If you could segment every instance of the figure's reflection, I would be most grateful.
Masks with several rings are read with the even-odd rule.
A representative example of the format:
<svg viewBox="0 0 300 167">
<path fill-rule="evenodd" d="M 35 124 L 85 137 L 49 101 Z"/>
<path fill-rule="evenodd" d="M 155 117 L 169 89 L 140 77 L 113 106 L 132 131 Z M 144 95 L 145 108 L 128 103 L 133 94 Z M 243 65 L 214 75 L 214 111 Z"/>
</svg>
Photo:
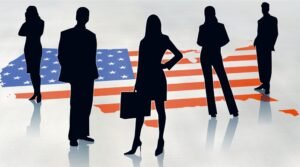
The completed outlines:
<svg viewBox="0 0 300 167">
<path fill-rule="evenodd" d="M 140 167 L 140 165 L 142 160 L 141 156 L 138 156 L 134 154 L 130 154 L 132 155 L 124 155 L 127 157 L 131 159 L 132 161 L 132 166 L 135 167 Z"/>
<path fill-rule="evenodd" d="M 40 113 L 41 103 L 36 103 L 35 101 L 31 101 L 32 104 L 34 109 L 33 110 L 33 111 L 31 119 L 30 124 L 27 128 L 27 135 L 30 136 L 40 136 L 40 131 L 41 115 Z"/>
<path fill-rule="evenodd" d="M 225 135 L 223 140 L 222 149 L 224 150 L 228 150 L 230 147 L 232 143 L 235 133 L 238 123 L 238 118 L 236 117 L 232 118 L 231 118 L 228 124 Z"/>
<path fill-rule="evenodd" d="M 158 156 L 157 157 L 158 167 L 163 167 L 164 166 L 163 161 L 164 163 L 164 153 L 163 153 Z"/>
<path fill-rule="evenodd" d="M 213 117 L 209 120 L 208 125 L 207 135 L 206 144 L 206 149 L 211 150 L 213 149 L 214 145 L 215 134 L 217 122 L 216 118 L 213 118 Z"/>
<path fill-rule="evenodd" d="M 69 163 L 70 167 L 89 167 L 89 143 L 84 141 L 80 141 L 78 147 L 70 147 L 69 156 Z"/>
<path fill-rule="evenodd" d="M 270 101 L 268 100 L 269 98 L 268 96 L 262 95 L 261 94 L 260 103 L 259 113 L 258 122 L 260 124 L 267 124 L 272 122 L 272 117 Z"/>
</svg>

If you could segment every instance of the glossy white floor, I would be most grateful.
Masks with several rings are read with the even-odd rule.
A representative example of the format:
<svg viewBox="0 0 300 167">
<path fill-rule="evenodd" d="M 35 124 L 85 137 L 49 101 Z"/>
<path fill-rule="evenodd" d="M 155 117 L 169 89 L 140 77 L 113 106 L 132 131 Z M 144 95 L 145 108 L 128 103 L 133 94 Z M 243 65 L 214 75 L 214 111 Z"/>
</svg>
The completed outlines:
<svg viewBox="0 0 300 167">
<path fill-rule="evenodd" d="M 298 73 L 300 62 L 300 51 L 298 46 L 300 42 L 299 5 L 298 1 L 291 1 L 276 0 L 270 1 L 272 14 L 278 17 L 279 23 L 279 35 L 276 51 L 273 57 L 273 72 L 271 90 L 271 96 L 279 100 L 275 103 L 261 102 L 255 100 L 237 101 L 241 116 L 237 119 L 232 119 L 227 110 L 226 103 L 222 101 L 217 103 L 219 113 L 217 119 L 212 119 L 208 116 L 206 107 L 195 107 L 167 110 L 167 121 L 165 135 L 165 145 L 164 154 L 158 157 L 154 156 L 158 133 L 158 129 L 144 126 L 142 133 L 143 146 L 141 153 L 127 157 L 122 154 L 131 148 L 134 129 L 134 120 L 123 120 L 119 118 L 119 113 L 107 114 L 102 113 L 98 108 L 94 107 L 90 118 L 91 134 L 96 140 L 95 144 L 80 143 L 78 148 L 70 148 L 67 137 L 69 116 L 69 100 L 44 100 L 40 106 L 26 100 L 16 99 L 13 95 L 14 89 L 8 88 L 0 88 L 0 167 L 17 167 L 21 166 L 36 167 L 48 167 L 81 166 L 92 167 L 97 166 L 114 167 L 118 166 L 173 167 L 191 166 L 266 167 L 270 166 L 279 167 L 283 166 L 292 167 L 299 167 L 300 144 L 299 117 L 279 112 L 282 109 L 293 109 L 300 110 L 300 93 Z M 158 1 L 141 0 L 73 1 L 20 1 L 12 0 L 8 1 L 0 0 L 0 67 L 4 67 L 23 52 L 24 39 L 17 36 L 18 30 L 24 19 L 24 13 L 28 5 L 36 5 L 41 16 L 45 21 L 45 31 L 42 41 L 44 48 L 56 48 L 58 44 L 59 32 L 73 26 L 75 22 L 75 12 L 78 7 L 85 6 L 90 9 L 90 21 L 87 26 L 98 35 L 98 48 L 127 48 L 131 50 L 137 50 L 139 42 L 144 34 L 146 18 L 153 13 L 160 16 L 164 33 L 168 34 L 179 49 L 199 49 L 195 43 L 197 36 L 198 26 L 203 23 L 203 8 L 208 5 L 215 6 L 219 21 L 224 23 L 232 42 L 223 49 L 224 55 L 232 53 L 234 48 L 248 45 L 255 36 L 257 19 L 261 17 L 259 0 L 225 1 L 219 0 L 213 1 L 174 0 Z M 251 91 L 254 87 L 248 87 Z M 48 88 L 42 87 L 43 91 Z M 237 89 L 234 93 L 239 93 Z"/>
</svg>

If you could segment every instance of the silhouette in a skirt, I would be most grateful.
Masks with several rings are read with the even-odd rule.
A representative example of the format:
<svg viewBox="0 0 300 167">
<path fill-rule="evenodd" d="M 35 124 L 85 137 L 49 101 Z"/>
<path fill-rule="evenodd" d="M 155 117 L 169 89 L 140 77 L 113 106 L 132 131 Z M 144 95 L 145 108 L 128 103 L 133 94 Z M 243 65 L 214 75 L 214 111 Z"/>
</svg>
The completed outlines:
<svg viewBox="0 0 300 167">
<path fill-rule="evenodd" d="M 145 37 L 141 40 L 139 48 L 139 55 L 138 70 L 135 88 L 136 91 L 146 99 L 155 101 L 156 107 L 158 113 L 159 121 L 159 135 L 158 144 L 155 153 L 156 156 L 163 152 L 164 142 L 164 138 L 163 138 L 165 126 L 166 117 L 165 112 L 165 103 L 164 103 L 167 99 L 167 83 L 165 75 L 163 69 L 170 69 L 183 57 L 181 53 L 175 46 L 171 41 L 167 35 L 162 34 L 161 29 L 161 22 L 157 15 L 152 15 L 148 17 L 146 28 Z M 143 125 L 144 121 L 144 115 L 142 114 L 136 118 L 135 136 L 133 142 L 132 149 L 124 155 L 134 154 L 137 148 L 142 145 L 140 138 L 141 129 Z M 162 59 L 166 50 L 170 50 L 175 56 L 167 62 L 162 64 Z"/>
<path fill-rule="evenodd" d="M 37 103 L 41 102 L 41 98 L 40 86 L 41 82 L 40 73 L 40 67 L 42 55 L 42 47 L 40 39 L 43 33 L 44 27 L 44 21 L 40 18 L 36 7 L 34 6 L 29 6 L 27 9 L 25 14 L 26 20 L 21 27 L 19 31 L 19 36 L 23 36 L 27 38 L 26 39 L 24 51 L 27 68 L 27 73 L 31 74 L 30 75 L 32 84 L 34 89 L 34 93 L 33 96 L 28 100 L 34 100 L 36 97 Z"/>
<path fill-rule="evenodd" d="M 204 76 L 208 107 L 209 113 L 212 117 L 216 117 L 217 113 L 217 109 L 216 108 L 214 92 L 212 70 L 212 66 L 214 69 L 219 79 L 225 98 L 230 114 L 234 116 L 238 116 L 238 111 L 232 91 L 225 71 L 221 54 L 221 47 L 225 45 L 229 42 L 229 38 L 223 24 L 219 23 L 215 15 L 215 9 L 211 6 L 205 7 L 205 20 L 204 24 L 200 26 L 199 31 L 197 43 L 200 46 L 202 46 L 201 57 L 201 64 Z"/>
</svg>

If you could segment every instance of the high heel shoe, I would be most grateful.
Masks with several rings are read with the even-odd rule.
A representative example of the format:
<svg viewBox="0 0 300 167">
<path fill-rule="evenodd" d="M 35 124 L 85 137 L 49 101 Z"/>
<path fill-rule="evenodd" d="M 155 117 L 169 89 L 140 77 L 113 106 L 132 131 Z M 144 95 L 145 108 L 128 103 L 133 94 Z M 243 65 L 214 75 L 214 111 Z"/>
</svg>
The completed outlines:
<svg viewBox="0 0 300 167">
<path fill-rule="evenodd" d="M 32 94 L 34 95 L 30 98 L 28 99 L 30 100 L 34 100 L 35 99 L 37 95 L 36 94 Z"/>
<path fill-rule="evenodd" d="M 133 145 L 131 150 L 123 154 L 126 155 L 130 155 L 135 153 L 138 147 L 140 147 L 140 153 L 141 151 L 142 142 L 139 140 L 138 141 L 134 141 Z"/>
<path fill-rule="evenodd" d="M 40 103 L 42 99 L 42 97 L 40 93 L 38 96 L 37 94 L 37 103 Z"/>
<path fill-rule="evenodd" d="M 164 140 L 162 139 L 160 139 L 159 138 L 157 147 L 155 151 L 155 156 L 156 156 L 160 155 L 163 151 L 164 147 Z"/>
</svg>

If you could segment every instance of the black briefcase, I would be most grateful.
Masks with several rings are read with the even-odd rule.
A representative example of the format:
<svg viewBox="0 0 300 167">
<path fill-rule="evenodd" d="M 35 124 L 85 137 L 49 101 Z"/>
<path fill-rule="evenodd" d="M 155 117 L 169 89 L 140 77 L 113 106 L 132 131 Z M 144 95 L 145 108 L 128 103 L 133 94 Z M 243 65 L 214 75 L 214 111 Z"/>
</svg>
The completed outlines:
<svg viewBox="0 0 300 167">
<path fill-rule="evenodd" d="M 151 100 L 143 97 L 138 93 L 136 92 L 123 92 L 122 91 L 121 96 L 120 116 L 123 119 L 136 118 L 139 116 L 150 116 L 151 112 Z"/>
</svg>

